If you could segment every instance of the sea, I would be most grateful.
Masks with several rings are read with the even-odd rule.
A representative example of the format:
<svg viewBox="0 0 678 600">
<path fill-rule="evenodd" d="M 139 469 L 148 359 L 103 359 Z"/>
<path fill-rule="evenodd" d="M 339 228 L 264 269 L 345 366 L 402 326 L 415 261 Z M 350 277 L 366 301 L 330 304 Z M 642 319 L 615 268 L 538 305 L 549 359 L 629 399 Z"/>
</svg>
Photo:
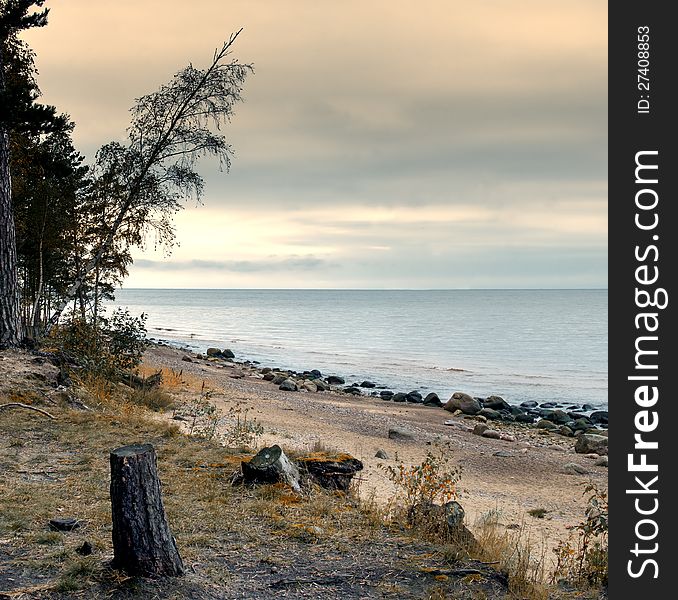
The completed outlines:
<svg viewBox="0 0 678 600">
<path fill-rule="evenodd" d="M 196 352 L 205 352 L 208 347 L 233 350 L 237 360 L 255 361 L 265 366 L 301 371 L 314 369 L 344 377 L 348 385 L 368 380 L 394 391 L 436 392 L 444 402 L 455 390 L 481 397 L 497 394 L 513 405 L 529 400 L 581 405 L 587 403 L 597 408 L 608 409 L 607 332 L 608 290 L 305 290 L 199 289 L 119 289 L 107 309 L 126 308 L 134 315 L 147 314 L 148 337 Z"/>
</svg>

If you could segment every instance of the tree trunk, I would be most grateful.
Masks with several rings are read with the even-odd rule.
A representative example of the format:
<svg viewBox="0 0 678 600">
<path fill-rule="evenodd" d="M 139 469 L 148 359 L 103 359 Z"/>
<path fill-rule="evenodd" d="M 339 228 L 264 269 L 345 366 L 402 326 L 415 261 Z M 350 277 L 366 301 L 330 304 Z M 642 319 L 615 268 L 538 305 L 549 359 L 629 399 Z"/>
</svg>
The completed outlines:
<svg viewBox="0 0 678 600">
<path fill-rule="evenodd" d="M 13 347 L 18 346 L 20 339 L 20 305 L 17 269 L 16 236 L 13 214 L 10 173 L 9 168 L 9 137 L 6 128 L 0 128 L 0 347 Z M 0 74 L 0 90 L 4 87 Z M 0 59 L 0 73 L 2 70 L 2 63 Z"/>
<path fill-rule="evenodd" d="M 131 575 L 149 577 L 178 576 L 184 574 L 184 567 L 166 518 L 161 496 L 161 487 L 157 472 L 156 452 L 151 444 L 124 446 L 111 452 L 110 457 L 111 472 L 112 536 L 114 552 L 113 566 Z"/>
<path fill-rule="evenodd" d="M 291 462 L 278 445 L 270 447 L 264 448 L 248 462 L 242 462 L 242 470 L 245 482 L 264 483 L 272 483 L 283 482 L 288 484 L 296 491 L 300 491 L 299 476 L 299 472 L 295 465 Z"/>
<path fill-rule="evenodd" d="M 295 461 L 301 472 L 313 482 L 326 489 L 348 491 L 352 480 L 356 473 L 363 469 L 363 463 L 359 460 L 348 454 L 327 455 L 323 453 L 313 453 L 307 456 L 298 458 Z"/>
</svg>

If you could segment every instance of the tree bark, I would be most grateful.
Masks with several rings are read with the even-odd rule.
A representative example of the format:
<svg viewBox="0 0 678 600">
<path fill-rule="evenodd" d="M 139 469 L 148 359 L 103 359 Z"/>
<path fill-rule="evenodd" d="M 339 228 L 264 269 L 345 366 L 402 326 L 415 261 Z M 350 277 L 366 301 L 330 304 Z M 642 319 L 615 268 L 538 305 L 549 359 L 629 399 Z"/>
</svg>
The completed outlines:
<svg viewBox="0 0 678 600">
<path fill-rule="evenodd" d="M 327 455 L 320 453 L 313 453 L 308 456 L 297 458 L 295 461 L 301 472 L 313 482 L 326 489 L 348 491 L 352 480 L 356 473 L 363 469 L 363 463 L 349 454 Z"/>
<path fill-rule="evenodd" d="M 134 576 L 154 577 L 181 576 L 184 572 L 184 567 L 165 515 L 161 494 L 161 487 L 157 472 L 156 452 L 151 444 L 123 446 L 110 453 L 111 477 L 110 489 L 113 527 L 112 534 L 114 552 L 113 567 Z"/>
<path fill-rule="evenodd" d="M 242 471 L 245 482 L 264 483 L 274 483 L 283 482 L 288 484 L 296 491 L 300 491 L 299 477 L 299 472 L 296 466 L 291 462 L 278 445 L 270 447 L 264 448 L 248 462 L 242 462 Z"/>
<path fill-rule="evenodd" d="M 20 307 L 17 268 L 16 239 L 11 190 L 11 181 L 9 167 L 9 137 L 7 131 L 3 126 L 0 130 L 0 347 L 14 347 L 19 345 L 20 339 Z M 0 74 L 0 89 L 4 86 Z M 0 72 L 2 69 L 2 63 L 0 59 Z"/>
</svg>

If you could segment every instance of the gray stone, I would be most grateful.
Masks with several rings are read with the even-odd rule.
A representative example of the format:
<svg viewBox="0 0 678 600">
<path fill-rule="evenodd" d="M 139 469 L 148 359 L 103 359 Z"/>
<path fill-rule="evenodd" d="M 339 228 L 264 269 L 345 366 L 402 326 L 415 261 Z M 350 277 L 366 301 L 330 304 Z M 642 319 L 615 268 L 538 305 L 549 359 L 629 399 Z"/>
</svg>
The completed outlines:
<svg viewBox="0 0 678 600">
<path fill-rule="evenodd" d="M 608 467 L 608 456 L 606 455 L 598 458 L 594 463 L 595 466 Z"/>
<path fill-rule="evenodd" d="M 564 465 L 562 470 L 566 473 L 571 474 L 577 474 L 584 475 L 590 472 L 584 467 L 576 463 L 571 462 Z"/>
<path fill-rule="evenodd" d="M 482 408 L 479 401 L 467 394 L 460 392 L 455 392 L 447 402 L 444 407 L 445 410 L 452 412 L 460 410 L 465 414 L 477 414 Z"/>
<path fill-rule="evenodd" d="M 490 408 L 482 408 L 478 414 L 478 416 L 485 416 L 489 420 L 501 420 L 502 416 L 498 411 Z"/>
<path fill-rule="evenodd" d="M 303 389 L 304 389 L 309 392 L 316 392 L 318 391 L 318 387 L 313 381 L 309 380 L 304 380 L 303 384 L 302 385 Z"/>
<path fill-rule="evenodd" d="M 536 408 L 538 405 L 539 404 L 535 401 L 525 401 L 521 403 L 520 406 L 524 408 Z"/>
<path fill-rule="evenodd" d="M 474 427 L 472 433 L 476 435 L 482 435 L 487 429 L 488 431 L 488 426 L 484 423 L 477 423 Z"/>
<path fill-rule="evenodd" d="M 224 358 L 231 359 L 235 358 L 235 355 L 233 351 L 229 349 L 224 349 L 221 353 L 221 354 Z"/>
<path fill-rule="evenodd" d="M 543 419 L 542 419 L 537 422 L 536 427 L 540 429 L 549 430 L 553 430 L 558 428 L 556 424 L 549 420 Z"/>
<path fill-rule="evenodd" d="M 504 399 L 498 396 L 492 395 L 484 400 L 483 405 L 486 408 L 496 410 L 505 410 L 510 411 L 511 407 Z"/>
<path fill-rule="evenodd" d="M 395 393 L 397 394 L 393 395 L 392 400 L 395 402 L 406 402 L 407 398 L 407 395 L 403 393 Z"/>
<path fill-rule="evenodd" d="M 423 402 L 425 406 L 434 406 L 441 407 L 443 404 L 438 396 L 435 392 L 431 392 L 425 397 Z"/>
<path fill-rule="evenodd" d="M 500 457 L 512 457 L 513 453 L 509 451 L 500 450 L 493 453 L 493 456 Z"/>
<path fill-rule="evenodd" d="M 575 452 L 579 454 L 584 454 L 595 453 L 601 455 L 608 455 L 608 438 L 600 435 L 592 434 L 581 434 L 578 438 L 575 444 Z"/>
<path fill-rule="evenodd" d="M 407 429 L 400 427 L 393 427 L 389 429 L 388 434 L 389 439 L 400 440 L 410 440 L 414 439 L 414 433 Z"/>
<path fill-rule="evenodd" d="M 285 391 L 291 391 L 296 392 L 298 388 L 297 389 L 297 384 L 292 379 L 288 378 L 287 378 L 279 385 L 279 389 Z"/>
<path fill-rule="evenodd" d="M 327 383 L 331 385 L 344 385 L 346 380 L 342 377 L 334 375 L 331 375 L 326 378 Z"/>
<path fill-rule="evenodd" d="M 492 439 L 499 439 L 501 438 L 501 434 L 500 432 L 495 430 L 487 429 L 481 435 L 482 437 Z"/>
<path fill-rule="evenodd" d="M 365 388 L 375 388 L 376 386 L 376 384 L 374 382 L 368 381 L 367 380 L 360 383 L 360 387 Z"/>
<path fill-rule="evenodd" d="M 380 392 L 379 391 L 379 396 L 383 399 L 389 401 L 387 400 L 392 400 L 394 394 L 395 393 L 389 390 L 384 390 Z"/>
<path fill-rule="evenodd" d="M 378 449 L 374 457 L 385 460 L 389 460 L 389 455 L 382 449 Z"/>
</svg>

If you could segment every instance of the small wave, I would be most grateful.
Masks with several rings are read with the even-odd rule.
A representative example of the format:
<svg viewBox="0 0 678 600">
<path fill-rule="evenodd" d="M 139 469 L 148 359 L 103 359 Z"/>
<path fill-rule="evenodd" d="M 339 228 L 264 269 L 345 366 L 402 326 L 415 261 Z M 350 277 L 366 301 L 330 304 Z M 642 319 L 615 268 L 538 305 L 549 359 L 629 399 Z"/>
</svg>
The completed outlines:
<svg viewBox="0 0 678 600">
<path fill-rule="evenodd" d="M 451 368 L 444 369 L 449 372 L 470 372 L 469 370 L 461 368 L 457 368 L 451 367 Z M 436 369 L 436 367 L 433 368 Z"/>
</svg>

